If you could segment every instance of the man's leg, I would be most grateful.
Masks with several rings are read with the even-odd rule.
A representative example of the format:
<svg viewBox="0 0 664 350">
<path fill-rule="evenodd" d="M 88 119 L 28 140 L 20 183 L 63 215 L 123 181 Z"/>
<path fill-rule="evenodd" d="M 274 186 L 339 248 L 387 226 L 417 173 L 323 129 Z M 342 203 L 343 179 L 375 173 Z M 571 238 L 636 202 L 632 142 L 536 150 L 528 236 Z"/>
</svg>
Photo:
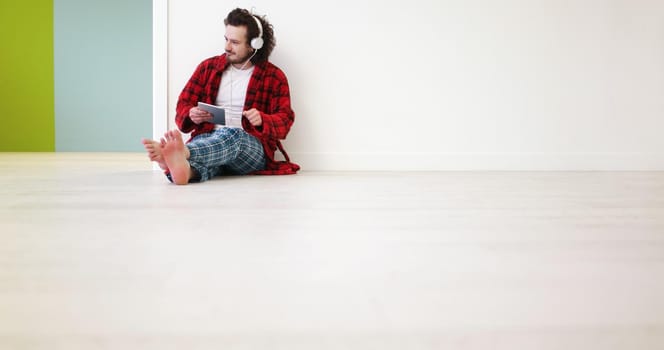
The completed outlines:
<svg viewBox="0 0 664 350">
<path fill-rule="evenodd" d="M 186 145 L 190 153 L 189 161 L 190 165 L 194 170 L 196 175 L 196 180 L 205 181 L 219 174 L 222 168 L 226 170 L 230 170 L 233 174 L 246 174 L 256 170 L 262 170 L 265 165 L 265 158 L 262 146 L 258 140 L 241 129 L 237 128 L 224 128 L 215 130 L 211 133 L 198 135 Z"/>
<path fill-rule="evenodd" d="M 262 146 L 258 140 L 241 129 L 225 128 L 196 136 L 192 141 L 185 145 L 179 132 L 175 130 L 167 132 L 162 140 L 161 146 L 161 153 L 166 167 L 170 172 L 170 180 L 179 185 L 187 184 L 191 181 L 205 181 L 220 173 L 222 165 L 236 174 L 244 174 L 263 169 L 265 165 L 265 158 Z"/>
<path fill-rule="evenodd" d="M 225 169 L 229 170 L 234 174 L 244 175 L 256 171 L 265 169 L 266 160 L 262 144 L 260 142 L 257 138 L 243 131 L 238 134 L 239 152 L 235 158 L 224 165 Z"/>
</svg>

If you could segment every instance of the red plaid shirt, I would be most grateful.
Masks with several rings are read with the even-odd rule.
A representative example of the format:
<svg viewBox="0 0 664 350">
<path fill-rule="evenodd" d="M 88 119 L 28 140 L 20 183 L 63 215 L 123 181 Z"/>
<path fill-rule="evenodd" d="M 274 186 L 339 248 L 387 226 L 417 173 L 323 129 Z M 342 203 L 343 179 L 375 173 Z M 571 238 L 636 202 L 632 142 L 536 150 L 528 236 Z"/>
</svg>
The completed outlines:
<svg viewBox="0 0 664 350">
<path fill-rule="evenodd" d="M 244 110 L 255 108 L 260 112 L 263 124 L 258 127 L 252 126 L 246 118 L 242 118 L 243 129 L 250 134 L 258 138 L 262 144 L 267 159 L 266 169 L 255 174 L 293 174 L 300 169 L 299 165 L 291 163 L 279 140 L 285 139 L 294 121 L 294 113 L 291 108 L 288 82 L 284 73 L 277 67 L 269 62 L 263 62 L 255 65 L 248 87 L 245 100 Z M 187 133 L 191 132 L 191 138 L 203 133 L 213 132 L 215 126 L 211 123 L 196 124 L 190 119 L 189 112 L 199 101 L 213 105 L 218 93 L 222 74 L 229 64 L 224 54 L 207 59 L 200 64 L 184 88 L 179 97 L 176 109 L 176 123 L 181 131 Z M 274 156 L 277 148 L 283 153 L 286 161 L 275 161 Z"/>
</svg>

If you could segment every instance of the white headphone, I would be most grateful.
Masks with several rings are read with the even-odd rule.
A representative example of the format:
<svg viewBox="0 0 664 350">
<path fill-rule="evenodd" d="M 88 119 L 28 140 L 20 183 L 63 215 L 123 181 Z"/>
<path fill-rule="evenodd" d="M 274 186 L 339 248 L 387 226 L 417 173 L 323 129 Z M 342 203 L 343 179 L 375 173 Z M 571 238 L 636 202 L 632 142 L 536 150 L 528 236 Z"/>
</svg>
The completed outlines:
<svg viewBox="0 0 664 350">
<path fill-rule="evenodd" d="M 257 25 L 259 32 L 258 37 L 253 38 L 250 42 L 250 46 L 255 50 L 257 50 L 263 47 L 264 42 L 262 37 L 263 33 L 262 25 L 259 19 L 254 15 L 252 15 L 257 24 Z"/>
</svg>

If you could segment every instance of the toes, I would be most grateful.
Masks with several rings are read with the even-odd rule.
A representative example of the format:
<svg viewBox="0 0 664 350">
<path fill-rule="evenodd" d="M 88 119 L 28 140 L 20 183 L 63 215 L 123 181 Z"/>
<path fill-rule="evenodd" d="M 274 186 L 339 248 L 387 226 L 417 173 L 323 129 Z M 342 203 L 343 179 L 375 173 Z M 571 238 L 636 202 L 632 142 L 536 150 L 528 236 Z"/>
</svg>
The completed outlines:
<svg viewBox="0 0 664 350">
<path fill-rule="evenodd" d="M 142 138 L 141 141 L 141 143 L 147 146 L 147 145 L 151 144 L 156 141 L 151 140 L 144 138 Z"/>
<path fill-rule="evenodd" d="M 182 137 L 180 133 L 177 131 L 173 131 L 174 135 L 173 136 L 176 141 L 182 141 Z"/>
<path fill-rule="evenodd" d="M 168 130 L 161 139 L 159 143 L 158 144 L 155 140 L 155 145 L 159 145 L 159 144 L 163 147 L 167 143 L 172 142 L 183 143 L 183 141 L 181 133 L 177 130 Z"/>
</svg>

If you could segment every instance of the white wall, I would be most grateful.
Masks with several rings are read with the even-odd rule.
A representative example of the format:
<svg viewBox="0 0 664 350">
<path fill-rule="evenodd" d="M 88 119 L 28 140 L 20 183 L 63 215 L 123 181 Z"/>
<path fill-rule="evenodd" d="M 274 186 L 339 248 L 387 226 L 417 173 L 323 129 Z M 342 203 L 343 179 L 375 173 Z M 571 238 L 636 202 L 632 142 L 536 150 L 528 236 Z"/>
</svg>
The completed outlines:
<svg viewBox="0 0 664 350">
<path fill-rule="evenodd" d="M 611 169 L 664 170 L 664 70 L 664 0 L 429 0 L 364 2 L 345 0 L 322 2 L 295 0 L 274 2 L 264 0 L 229 2 L 213 0 L 169 0 L 168 79 L 169 119 L 173 119 L 176 100 L 180 90 L 201 59 L 223 52 L 223 18 L 234 6 L 254 8 L 257 13 L 266 14 L 274 26 L 278 43 L 271 60 L 285 71 L 290 82 L 296 122 L 285 144 L 293 159 L 307 170 L 459 170 L 492 169 L 607 170 Z"/>
</svg>

